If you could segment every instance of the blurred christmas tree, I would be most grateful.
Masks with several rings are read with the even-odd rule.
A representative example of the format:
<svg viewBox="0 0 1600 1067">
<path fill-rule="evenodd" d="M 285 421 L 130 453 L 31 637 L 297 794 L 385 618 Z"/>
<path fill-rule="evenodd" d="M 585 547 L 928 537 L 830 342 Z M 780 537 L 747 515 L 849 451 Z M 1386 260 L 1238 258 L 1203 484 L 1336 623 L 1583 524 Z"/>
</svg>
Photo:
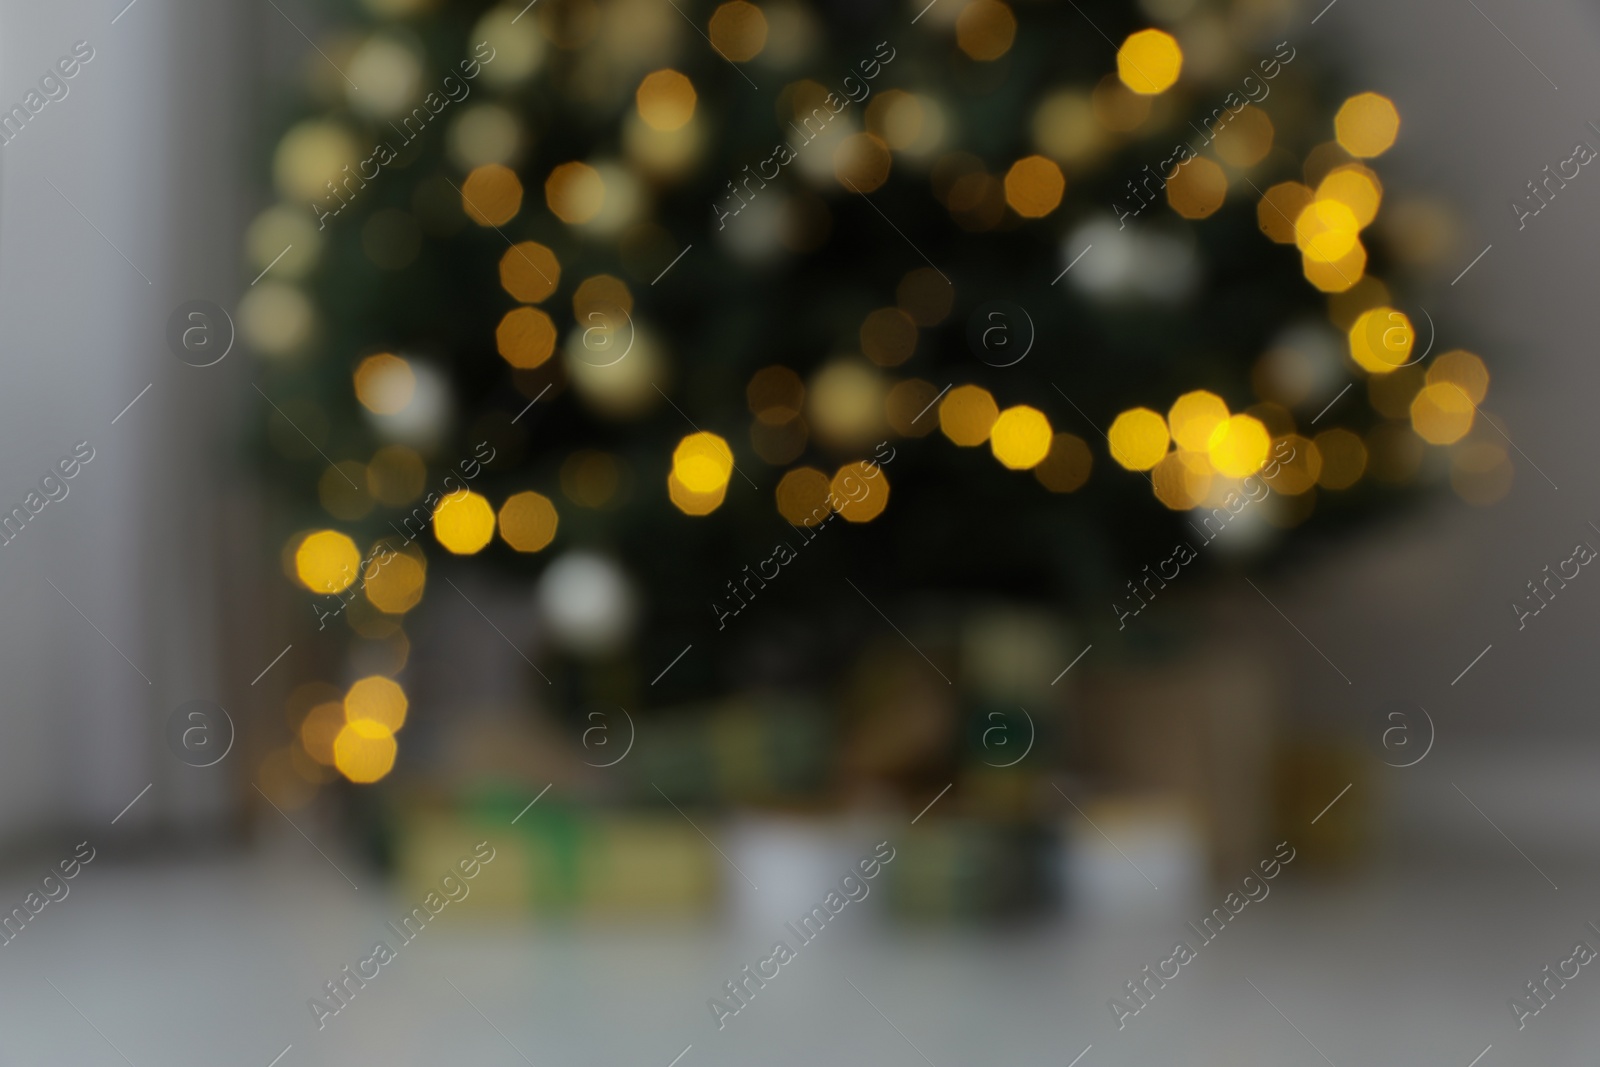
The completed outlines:
<svg viewBox="0 0 1600 1067">
<path fill-rule="evenodd" d="M 837 674 L 894 590 L 1045 604 L 1091 630 L 1110 626 L 1181 540 L 1200 550 L 1191 569 L 1248 563 L 1389 508 L 1436 467 L 1423 444 L 1450 445 L 1450 476 L 1463 497 L 1485 503 L 1507 491 L 1510 463 L 1476 414 L 1488 377 L 1475 355 L 1431 353 L 1381 278 L 1447 237 L 1449 222 L 1423 205 L 1390 212 L 1372 162 L 1396 140 L 1400 117 L 1381 95 L 1347 95 L 1311 53 L 1303 17 L 1277 2 L 1005 3 L 995 0 L 676 3 L 672 0 L 550 0 L 496 7 L 480 0 L 367 0 L 317 41 L 302 99 L 283 115 L 268 155 L 279 202 L 251 225 L 250 255 L 268 273 L 240 305 L 241 329 L 263 362 L 262 460 L 288 502 L 286 570 L 319 597 L 316 614 L 385 634 L 432 592 L 429 567 L 489 568 L 528 593 L 547 638 L 534 655 L 563 707 L 645 690 L 654 705 L 763 685 L 817 686 Z M 380 777 L 394 751 L 377 713 L 369 738 L 330 720 L 316 757 Z"/>
</svg>

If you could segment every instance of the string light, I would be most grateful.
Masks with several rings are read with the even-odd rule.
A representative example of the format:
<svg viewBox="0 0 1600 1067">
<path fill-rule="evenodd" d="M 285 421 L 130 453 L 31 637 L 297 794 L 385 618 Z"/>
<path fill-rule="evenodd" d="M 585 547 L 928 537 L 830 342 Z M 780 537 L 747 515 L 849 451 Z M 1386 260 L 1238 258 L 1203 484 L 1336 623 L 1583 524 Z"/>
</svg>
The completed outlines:
<svg viewBox="0 0 1600 1067">
<path fill-rule="evenodd" d="M 318 594 L 332 594 L 341 592 L 355 581 L 361 560 L 355 544 L 347 535 L 334 530 L 322 530 L 307 536 L 296 549 L 294 558 L 296 575 L 305 587 Z"/>
<path fill-rule="evenodd" d="M 999 414 L 990 431 L 990 443 L 993 454 L 1009 470 L 1028 470 L 1042 462 L 1049 453 L 1052 442 L 1052 427 L 1043 413 L 1029 406 L 1019 405 L 1007 409 Z"/>
<path fill-rule="evenodd" d="M 939 405 L 938 414 L 940 427 L 945 436 L 955 444 L 964 447 L 974 447 L 986 441 L 999 414 L 998 408 L 991 394 L 976 385 L 964 385 L 951 390 Z"/>
<path fill-rule="evenodd" d="M 1167 417 L 1173 439 L 1179 448 L 1192 452 L 1204 452 L 1208 449 L 1213 432 L 1231 416 L 1228 407 L 1221 397 L 1203 389 L 1183 394 L 1172 405 Z"/>
<path fill-rule="evenodd" d="M 1130 34 L 1117 51 L 1118 78 L 1131 90 L 1142 95 L 1155 95 L 1165 91 L 1175 84 L 1181 71 L 1183 59 L 1182 49 L 1171 35 L 1157 29 L 1147 29 Z"/>
<path fill-rule="evenodd" d="M 420 600 L 425 589 L 426 567 L 420 552 L 403 550 L 393 553 L 381 566 L 371 567 L 363 590 L 368 601 L 380 611 L 390 615 L 401 615 L 411 610 Z"/>
<path fill-rule="evenodd" d="M 469 218 L 479 226 L 490 227 L 503 226 L 516 216 L 521 209 L 524 188 L 515 173 L 502 164 L 486 164 L 470 172 L 461 186 L 462 207 Z"/>
<path fill-rule="evenodd" d="M 887 475 L 879 468 L 871 467 L 864 461 L 842 465 L 835 474 L 829 486 L 838 505 L 837 513 L 849 523 L 866 523 L 879 516 L 887 506 L 890 490 Z"/>
<path fill-rule="evenodd" d="M 651 129 L 662 132 L 678 131 L 694 117 L 697 95 L 690 78 L 675 70 L 663 69 L 647 75 L 641 82 L 636 92 L 636 104 L 639 116 Z"/>
<path fill-rule="evenodd" d="M 334 766 L 352 783 L 368 784 L 381 780 L 392 769 L 397 752 L 397 745 L 392 732 L 380 723 L 367 718 L 345 723 L 339 731 L 332 745 Z"/>
<path fill-rule="evenodd" d="M 1380 155 L 1393 145 L 1398 135 L 1400 120 L 1396 107 L 1389 99 L 1377 93 L 1367 92 L 1347 99 L 1335 115 L 1335 130 L 1339 145 L 1352 155 L 1361 158 L 1370 158 Z"/>
<path fill-rule="evenodd" d="M 549 315 L 539 308 L 519 307 L 507 313 L 502 319 L 496 330 L 496 346 L 499 353 L 511 366 L 526 370 L 535 368 L 546 362 L 554 352 L 556 337 L 555 326 Z"/>
<path fill-rule="evenodd" d="M 461 555 L 474 555 L 488 544 L 495 532 L 495 513 L 485 498 L 471 491 L 461 490 L 446 497 L 440 502 L 433 515 L 433 526 L 436 540 L 451 553 Z"/>
<path fill-rule="evenodd" d="M 725 439 L 713 433 L 701 431 L 683 437 L 673 453 L 672 473 L 679 483 L 692 494 L 713 494 L 725 488 L 729 480 L 734 462 L 732 453 Z"/>
<path fill-rule="evenodd" d="M 498 514 L 498 527 L 502 539 L 516 551 L 526 553 L 539 552 L 553 542 L 559 523 L 558 513 L 548 497 L 533 491 L 524 491 L 513 495 L 505 501 Z"/>
<path fill-rule="evenodd" d="M 1017 28 L 1016 18 L 1008 5 L 998 0 L 973 0 L 961 9 L 956 21 L 957 45 L 970 58 L 980 61 L 993 61 L 1007 53 L 1012 46 Z"/>
<path fill-rule="evenodd" d="M 371 721 L 392 733 L 398 731 L 405 723 L 409 703 L 403 688 L 389 677 L 369 676 L 354 682 L 342 700 L 346 722 Z"/>
<path fill-rule="evenodd" d="M 1387 306 L 1379 306 L 1362 313 L 1356 320 L 1348 334 L 1351 357 L 1364 369 L 1371 373 L 1389 373 L 1408 362 L 1415 338 L 1415 331 L 1409 319 L 1405 314 Z"/>
<path fill-rule="evenodd" d="M 525 304 L 540 304 L 555 291 L 559 283 L 561 270 L 559 260 L 548 247 L 533 241 L 523 241 L 507 249 L 499 264 L 499 274 L 502 286 L 513 298 Z"/>
<path fill-rule="evenodd" d="M 1019 160 L 1012 165 L 1005 176 L 1004 185 L 1007 204 L 1023 218 L 1041 218 L 1050 214 L 1059 206 L 1066 187 L 1065 179 L 1056 163 L 1042 156 L 1034 155 Z"/>
<path fill-rule="evenodd" d="M 1122 412 L 1113 422 L 1108 434 L 1111 457 L 1126 469 L 1144 471 L 1154 468 L 1167 453 L 1170 439 L 1166 422 L 1157 412 L 1141 407 Z"/>
<path fill-rule="evenodd" d="M 1243 478 L 1255 473 L 1265 464 L 1271 445 L 1271 436 L 1260 421 L 1249 415 L 1234 415 L 1217 426 L 1211 435 L 1206 452 L 1211 463 L 1219 473 L 1232 478 Z"/>
</svg>

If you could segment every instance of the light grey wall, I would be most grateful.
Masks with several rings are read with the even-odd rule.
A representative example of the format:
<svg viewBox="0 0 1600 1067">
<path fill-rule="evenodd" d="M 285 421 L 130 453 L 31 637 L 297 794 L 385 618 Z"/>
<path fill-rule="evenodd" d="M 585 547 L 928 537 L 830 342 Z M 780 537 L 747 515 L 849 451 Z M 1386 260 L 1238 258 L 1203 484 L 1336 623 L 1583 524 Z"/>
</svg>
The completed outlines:
<svg viewBox="0 0 1600 1067">
<path fill-rule="evenodd" d="M 1384 772 L 1374 784 L 1389 798 L 1384 820 L 1408 843 L 1455 838 L 1466 848 L 1505 847 L 1451 785 L 1473 796 L 1522 847 L 1582 853 L 1600 843 L 1600 693 L 1600 575 L 1591 568 L 1520 633 L 1510 604 L 1544 568 L 1568 557 L 1580 537 L 1600 548 L 1600 476 L 1600 361 L 1594 340 L 1600 312 L 1594 289 L 1600 257 L 1600 167 L 1590 166 L 1520 232 L 1508 203 L 1547 165 L 1566 159 L 1579 139 L 1600 150 L 1600 71 L 1592 61 L 1600 38 L 1600 10 L 1585 3 L 1487 0 L 1395 4 L 1341 0 L 1313 27 L 1300 26 L 1303 37 L 1326 34 L 1367 78 L 1359 84 L 1393 96 L 1403 117 L 1401 141 L 1380 163 L 1391 197 L 1409 188 L 1437 192 L 1455 203 L 1465 223 L 1459 260 L 1434 278 L 1418 299 L 1439 326 L 1438 352 L 1462 345 L 1481 352 L 1494 377 L 1485 409 L 1504 418 L 1516 471 L 1511 494 L 1492 509 L 1473 508 L 1446 495 L 1419 515 L 1372 533 L 1281 581 L 1283 609 L 1355 683 L 1347 687 L 1301 638 L 1281 627 L 1278 648 L 1295 669 L 1295 714 L 1347 730 L 1366 719 L 1375 701 L 1405 695 L 1429 709 L 1438 724 L 1438 746 L 1427 763 L 1409 772 Z M 1456 285 L 1450 281 L 1491 243 L 1493 247 Z M 1490 644 L 1489 652 L 1454 686 L 1450 682 Z"/>
<path fill-rule="evenodd" d="M 10 107 L 77 41 L 87 40 L 95 51 L 62 100 L 48 104 L 0 156 L 0 502 L 15 504 L 77 441 L 88 440 L 96 452 L 61 502 L 48 505 L 0 555 L 0 673 L 7 693 L 0 709 L 0 843 L 38 837 L 67 822 L 103 826 L 148 783 L 155 785 L 120 825 L 197 824 L 216 819 L 231 789 L 223 774 L 205 776 L 178 763 L 164 748 L 159 730 L 172 706 L 196 696 L 229 702 L 219 579 L 225 554 L 217 536 L 232 506 L 242 360 L 236 356 L 207 372 L 184 366 L 166 349 L 165 322 L 176 303 L 200 296 L 231 306 L 238 285 L 236 249 L 240 117 L 233 6 L 178 0 L 36 4 L 8 0 L 0 6 L 0 100 Z"/>
</svg>

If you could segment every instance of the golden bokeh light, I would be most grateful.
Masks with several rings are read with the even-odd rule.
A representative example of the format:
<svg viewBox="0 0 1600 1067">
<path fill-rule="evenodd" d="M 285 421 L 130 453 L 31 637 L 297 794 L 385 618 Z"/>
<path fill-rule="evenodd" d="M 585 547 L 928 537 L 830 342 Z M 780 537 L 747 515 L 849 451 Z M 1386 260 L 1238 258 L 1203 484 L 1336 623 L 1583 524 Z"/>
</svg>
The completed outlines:
<svg viewBox="0 0 1600 1067">
<path fill-rule="evenodd" d="M 745 62 L 757 57 L 765 47 L 768 31 L 768 23 L 762 11 L 754 5 L 743 0 L 732 0 L 717 7 L 710 20 L 707 29 L 713 48 L 733 62 Z"/>
<path fill-rule="evenodd" d="M 1425 378 L 1428 384 L 1452 384 L 1460 388 L 1473 404 L 1481 404 L 1488 392 L 1489 374 L 1483 361 L 1474 354 L 1464 350 L 1456 349 L 1438 356 L 1428 368 Z"/>
<path fill-rule="evenodd" d="M 829 485 L 839 506 L 838 513 L 849 523 L 868 523 L 882 513 L 888 503 L 890 488 L 887 476 L 882 470 L 864 461 L 841 465 Z"/>
<path fill-rule="evenodd" d="M 819 524 L 829 517 L 831 510 L 828 504 L 828 496 L 831 486 L 828 476 L 821 471 L 811 467 L 800 467 L 787 472 L 780 481 L 775 493 L 777 510 L 784 519 L 792 524 L 810 527 Z"/>
<path fill-rule="evenodd" d="M 695 494 L 713 494 L 725 489 L 733 469 L 734 457 L 725 439 L 713 433 L 698 431 L 681 439 L 674 452 L 672 462 L 672 473 L 684 488 Z"/>
<path fill-rule="evenodd" d="M 1048 455 L 1052 443 L 1053 431 L 1047 417 L 1035 408 L 1024 405 L 1017 405 L 1007 409 L 999 414 L 990 431 L 990 446 L 995 457 L 1003 466 L 1013 470 L 1028 470 L 1038 465 Z"/>
<path fill-rule="evenodd" d="M 1274 492 L 1292 496 L 1305 493 L 1317 485 L 1322 472 L 1323 460 L 1319 449 L 1315 442 L 1297 434 L 1290 434 L 1276 440 L 1273 447 L 1273 456 L 1290 455 L 1290 459 L 1278 461 L 1276 473 L 1266 480 Z"/>
<path fill-rule="evenodd" d="M 955 444 L 964 447 L 974 447 L 987 441 L 992 428 L 1000 413 L 992 395 L 986 390 L 976 385 L 964 385 L 951 390 L 940 403 L 938 413 L 940 427 L 945 436 Z"/>
<path fill-rule="evenodd" d="M 1365 471 L 1368 457 L 1365 445 L 1360 437 L 1351 431 L 1341 428 L 1336 428 L 1318 434 L 1313 442 L 1323 463 L 1316 483 L 1323 488 L 1333 490 L 1344 490 L 1357 483 Z"/>
<path fill-rule="evenodd" d="M 392 733 L 402 728 L 405 722 L 409 704 L 407 696 L 400 685 L 388 677 L 375 675 L 362 678 L 352 684 L 342 700 L 346 723 L 351 723 L 365 720 L 376 723 Z"/>
<path fill-rule="evenodd" d="M 1179 168 L 1166 184 L 1166 196 L 1171 207 L 1181 216 L 1188 219 L 1200 219 L 1208 217 L 1219 209 L 1226 199 L 1228 183 L 1226 175 L 1220 165 L 1204 157 L 1195 157 Z"/>
<path fill-rule="evenodd" d="M 593 220 L 605 205 L 606 185 L 598 170 L 583 162 L 568 162 L 560 165 L 552 170 L 545 183 L 546 202 L 550 211 L 563 222 L 570 224 L 581 224 Z"/>
<path fill-rule="evenodd" d="M 533 369 L 545 363 L 554 352 L 557 337 L 555 326 L 549 315 L 541 309 L 523 306 L 513 309 L 503 317 L 496 330 L 496 350 L 509 364 L 520 369 Z"/>
<path fill-rule="evenodd" d="M 636 92 L 636 104 L 639 116 L 651 129 L 662 132 L 679 130 L 693 118 L 697 101 L 697 94 L 689 78 L 676 70 L 662 69 L 647 75 L 641 82 Z"/>
<path fill-rule="evenodd" d="M 1342 257 L 1330 262 L 1322 262 L 1309 255 L 1302 255 L 1303 274 L 1316 288 L 1325 293 L 1342 293 L 1354 287 L 1364 276 L 1367 263 L 1367 254 L 1364 246 L 1358 238 Z"/>
<path fill-rule="evenodd" d="M 537 304 L 548 298 L 558 287 L 560 275 L 560 265 L 556 255 L 547 247 L 534 241 L 522 241 L 507 249 L 499 262 L 499 274 L 502 286 L 514 299 L 526 304 Z"/>
<path fill-rule="evenodd" d="M 357 462 L 345 460 L 327 468 L 318 480 L 318 495 L 320 503 L 334 518 L 346 521 L 359 520 L 369 513 L 373 506 L 373 500 L 364 483 L 365 466 Z"/>
<path fill-rule="evenodd" d="M 1439 445 L 1452 444 L 1464 437 L 1472 427 L 1476 412 L 1473 402 L 1461 388 L 1450 382 L 1440 382 L 1427 385 L 1417 394 L 1411 405 L 1410 412 L 1411 423 L 1417 435 L 1432 444 Z"/>
<path fill-rule="evenodd" d="M 302 353 L 318 333 L 317 309 L 304 291 L 292 285 L 267 278 L 261 285 L 251 288 L 238 301 L 238 334 L 265 358 L 291 358 Z"/>
<path fill-rule="evenodd" d="M 1210 491 L 1213 478 L 1208 464 L 1194 463 L 1192 452 L 1167 452 L 1150 472 L 1153 492 L 1162 504 L 1172 510 L 1189 510 L 1204 503 Z"/>
<path fill-rule="evenodd" d="M 927 109 L 920 98 L 914 94 L 898 89 L 889 89 L 876 94 L 868 105 L 866 119 L 867 130 L 880 137 L 890 148 L 898 151 L 912 148 L 921 140 L 926 121 Z"/>
<path fill-rule="evenodd" d="M 1030 124 L 1034 144 L 1043 153 L 1063 163 L 1076 164 L 1088 161 L 1104 147 L 1105 140 L 1095 120 L 1094 109 L 1089 95 L 1080 90 L 1064 89 L 1054 91 L 1045 96 L 1034 110 Z"/>
<path fill-rule="evenodd" d="M 1351 355 L 1357 364 L 1370 373 L 1388 373 L 1408 363 L 1415 339 L 1415 331 L 1409 319 L 1405 314 L 1387 306 L 1380 306 L 1368 310 L 1360 315 L 1350 329 L 1348 336 Z"/>
<path fill-rule="evenodd" d="M 1235 167 L 1246 168 L 1254 166 L 1267 156 L 1273 147 L 1275 131 L 1272 121 L 1263 109 L 1248 104 L 1243 107 L 1214 135 L 1215 152 L 1225 162 Z"/>
<path fill-rule="evenodd" d="M 396 506 L 408 503 L 420 496 L 424 489 L 425 466 L 419 454 L 410 447 L 402 445 L 388 445 L 378 450 L 366 467 L 365 483 L 372 496 L 385 505 Z"/>
<path fill-rule="evenodd" d="M 1207 457 L 1218 472 L 1227 477 L 1242 478 L 1253 474 L 1265 464 L 1271 447 L 1271 437 L 1265 426 L 1257 419 L 1248 415 L 1234 415 L 1214 429 L 1206 451 Z"/>
<path fill-rule="evenodd" d="M 498 227 L 512 220 L 520 210 L 523 196 L 522 184 L 513 171 L 501 164 L 490 164 L 473 169 L 468 175 L 461 186 L 462 207 L 469 218 L 479 226 Z"/>
<path fill-rule="evenodd" d="M 1350 155 L 1360 158 L 1371 158 L 1380 155 L 1394 144 L 1399 130 L 1400 118 L 1394 104 L 1387 97 L 1368 91 L 1347 99 L 1335 115 L 1335 131 L 1338 142 Z"/>
<path fill-rule="evenodd" d="M 467 490 L 459 490 L 443 499 L 433 514 L 434 535 L 441 545 L 453 554 L 462 555 L 475 554 L 488 544 L 495 532 L 495 513 L 487 500 L 482 496 Z"/>
<path fill-rule="evenodd" d="M 305 751 L 316 763 L 330 767 L 335 764 L 334 741 L 347 722 L 343 703 L 339 698 L 314 705 L 299 724 L 298 735 L 301 745 Z"/>
<path fill-rule="evenodd" d="M 914 269 L 905 275 L 897 286 L 896 303 L 911 316 L 918 326 L 927 327 L 938 325 L 950 314 L 954 299 L 953 283 L 932 267 Z"/>
<path fill-rule="evenodd" d="M 1048 490 L 1055 493 L 1069 493 L 1075 491 L 1086 483 L 1092 471 L 1093 462 L 1092 453 L 1087 443 L 1081 438 L 1071 433 L 1058 433 L 1053 436 L 1048 454 L 1033 470 L 1035 478 Z"/>
<path fill-rule="evenodd" d="M 633 297 L 630 289 L 624 281 L 612 275 L 600 274 L 585 279 L 576 289 L 571 300 L 575 322 L 582 328 L 621 329 L 633 310 Z"/>
<path fill-rule="evenodd" d="M 889 147 L 882 139 L 871 133 L 855 133 L 844 138 L 834 151 L 835 176 L 842 186 L 855 192 L 868 193 L 878 189 L 888 178 L 892 163 Z"/>
<path fill-rule="evenodd" d="M 1294 181 L 1287 181 L 1269 187 L 1257 205 L 1258 226 L 1272 241 L 1282 244 L 1292 244 L 1297 242 L 1296 220 L 1315 198 L 1315 193 L 1309 187 Z"/>
<path fill-rule="evenodd" d="M 376 414 L 389 415 L 402 411 L 410 404 L 415 392 L 416 377 L 409 363 L 397 356 L 386 352 L 364 358 L 354 373 L 354 386 L 357 398 L 363 406 Z"/>
<path fill-rule="evenodd" d="M 890 389 L 885 401 L 886 417 L 890 426 L 896 433 L 906 437 L 922 437 L 932 432 L 938 427 L 939 419 L 929 411 L 940 390 L 931 383 L 921 379 L 908 379 L 897 383 Z"/>
<path fill-rule="evenodd" d="M 700 517 L 710 514 L 723 504 L 727 488 L 726 481 L 713 492 L 701 493 L 690 489 L 680 480 L 675 472 L 669 472 L 667 479 L 669 498 L 673 505 L 686 515 Z"/>
<path fill-rule="evenodd" d="M 523 7 L 503 3 L 491 8 L 474 22 L 469 37 L 471 41 L 487 43 L 492 49 L 494 61 L 481 67 L 482 78 L 498 92 L 513 87 L 539 70 L 544 59 L 547 40 L 556 40 L 557 34 L 549 32 L 541 33 L 534 17 L 522 19 Z M 574 21 L 582 21 L 580 12 L 573 12 L 580 17 Z M 429 6 L 433 6 L 434 0 L 427 0 Z"/>
<path fill-rule="evenodd" d="M 1010 7 L 999 0 L 971 0 L 961 11 L 956 20 L 957 46 L 970 58 L 980 61 L 993 61 L 1006 54 L 1012 46 L 1017 28 L 1016 19 Z"/>
<path fill-rule="evenodd" d="M 877 309 L 867 315 L 859 331 L 859 339 L 863 353 L 876 364 L 887 367 L 896 366 L 903 363 L 913 355 L 918 341 L 918 330 L 915 322 L 908 313 L 897 307 Z"/>
<path fill-rule="evenodd" d="M 1332 200 L 1315 200 L 1296 217 L 1295 228 L 1296 245 L 1309 260 L 1325 263 L 1340 260 L 1357 245 L 1359 230 L 1355 214 L 1345 204 Z"/>
<path fill-rule="evenodd" d="M 798 374 L 790 368 L 780 365 L 773 365 L 764 368 L 753 375 L 746 388 L 747 405 L 751 413 L 764 422 L 774 425 L 783 424 L 798 415 L 803 409 L 805 387 Z"/>
<path fill-rule="evenodd" d="M 1163 92 L 1176 83 L 1182 68 L 1183 54 L 1177 42 L 1171 35 L 1156 29 L 1145 29 L 1129 35 L 1117 51 L 1118 78 L 1133 92 L 1143 95 L 1155 95 Z"/>
<path fill-rule="evenodd" d="M 831 360 L 813 373 L 806 393 L 806 416 L 808 424 L 820 442 L 829 447 L 844 449 L 859 448 L 881 439 L 887 384 L 874 366 L 862 359 L 843 357 Z"/>
<path fill-rule="evenodd" d="M 1160 414 L 1147 408 L 1140 407 L 1121 412 L 1111 425 L 1108 436 L 1110 454 L 1118 464 L 1129 470 L 1146 471 L 1155 467 L 1167 453 L 1170 439 L 1167 424 Z"/>
<path fill-rule="evenodd" d="M 372 720 L 363 719 L 346 723 L 339 731 L 332 745 L 334 766 L 352 783 L 369 784 L 384 778 L 392 769 L 397 752 L 397 744 L 391 731 L 380 723 Z"/>
<path fill-rule="evenodd" d="M 555 506 L 548 497 L 534 491 L 523 491 L 513 495 L 504 502 L 498 514 L 498 525 L 501 538 L 517 552 L 534 553 L 542 550 L 552 542 L 557 532 L 559 519 Z"/>
<path fill-rule="evenodd" d="M 623 123 L 621 146 L 627 159 L 638 167 L 641 173 L 654 179 L 673 181 L 681 178 L 700 162 L 706 146 L 708 130 L 706 122 L 693 118 L 680 129 L 665 132 L 653 129 L 637 116 L 629 116 Z M 633 242 L 646 232 L 650 232 L 652 237 L 660 235 L 652 225 L 648 231 L 633 230 Z M 639 243 L 652 257 L 657 250 L 648 246 L 657 242 L 648 240 Z M 675 252 L 675 248 L 660 261 L 663 267 Z M 631 243 L 628 235 L 624 235 L 625 242 Z M 647 274 L 646 270 L 640 269 L 636 273 Z"/>
<path fill-rule="evenodd" d="M 338 593 L 349 587 L 356 579 L 361 561 L 359 552 L 353 540 L 344 534 L 333 530 L 322 530 L 311 534 L 301 541 L 295 552 L 295 572 L 298 579 L 307 589 L 320 594 Z"/>
<path fill-rule="evenodd" d="M 1351 163 L 1335 168 L 1318 185 L 1315 196 L 1317 200 L 1331 200 L 1345 205 L 1352 212 L 1358 228 L 1364 228 L 1372 223 L 1376 217 L 1382 200 L 1382 186 L 1375 172 L 1360 164 Z"/>
<path fill-rule="evenodd" d="M 1230 411 L 1221 397 L 1204 390 L 1196 390 L 1180 396 L 1171 407 L 1167 416 L 1172 438 L 1180 449 L 1202 453 L 1207 451 L 1213 431 L 1230 417 Z"/>
<path fill-rule="evenodd" d="M 1012 164 L 1004 179 L 1006 202 L 1018 214 L 1026 218 L 1041 218 L 1050 214 L 1059 206 L 1066 187 L 1065 179 L 1058 165 L 1051 160 L 1039 155 L 1032 155 L 1019 160 Z"/>
<path fill-rule="evenodd" d="M 527 141 L 522 124 L 516 113 L 498 104 L 489 103 L 473 105 L 465 109 L 451 122 L 447 136 L 447 151 L 451 161 L 465 170 L 492 163 L 512 166 L 523 154 Z"/>
<path fill-rule="evenodd" d="M 402 550 L 393 554 L 380 566 L 370 564 L 363 591 L 368 601 L 381 612 L 391 615 L 401 615 L 411 610 L 420 600 L 425 590 L 426 578 L 425 562 L 420 552 Z"/>
<path fill-rule="evenodd" d="M 327 182 L 341 180 L 345 167 L 357 170 L 363 151 L 347 128 L 339 123 L 318 119 L 307 119 L 287 131 L 278 143 L 273 160 L 274 183 L 281 194 L 295 200 L 321 201 L 328 197 Z"/>
</svg>

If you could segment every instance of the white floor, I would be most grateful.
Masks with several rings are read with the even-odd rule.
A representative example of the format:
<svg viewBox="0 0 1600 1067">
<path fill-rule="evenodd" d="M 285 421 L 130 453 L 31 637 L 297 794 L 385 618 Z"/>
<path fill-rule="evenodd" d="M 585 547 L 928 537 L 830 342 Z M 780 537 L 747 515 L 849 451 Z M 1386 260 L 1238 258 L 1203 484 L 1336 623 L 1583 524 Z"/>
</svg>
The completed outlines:
<svg viewBox="0 0 1600 1067">
<path fill-rule="evenodd" d="M 1406 1064 L 1466 1067 L 1492 1043 L 1480 1066 L 1592 1064 L 1600 1033 L 1600 975 L 1585 970 L 1520 1034 L 1506 1002 L 1545 965 L 1561 961 L 1600 913 L 1600 875 L 1561 874 L 1555 891 L 1518 859 L 1492 871 L 1448 873 L 1415 869 L 1320 886 L 1281 879 L 1268 899 L 1250 906 L 1119 1033 L 1106 1001 L 1181 938 L 1199 944 L 1176 917 L 1116 929 L 1065 925 L 986 935 L 887 930 L 847 910 L 719 1032 L 705 1003 L 744 965 L 764 957 L 783 930 L 592 926 L 552 930 L 446 911 L 319 1032 L 307 1002 L 345 964 L 355 965 L 407 905 L 355 870 L 358 892 L 319 859 L 276 848 L 267 856 L 209 863 L 123 867 L 97 860 L 0 953 L 0 1064 L 266 1066 L 290 1045 L 281 1065 L 350 1063 L 667 1067 L 689 1045 L 679 1067 L 858 1063 L 897 1067 L 970 1064 L 1068 1067 L 1090 1044 L 1078 1067 L 1174 1063 L 1222 1067 Z M 27 887 L 7 878 L 0 901 L 20 900 Z"/>
</svg>

